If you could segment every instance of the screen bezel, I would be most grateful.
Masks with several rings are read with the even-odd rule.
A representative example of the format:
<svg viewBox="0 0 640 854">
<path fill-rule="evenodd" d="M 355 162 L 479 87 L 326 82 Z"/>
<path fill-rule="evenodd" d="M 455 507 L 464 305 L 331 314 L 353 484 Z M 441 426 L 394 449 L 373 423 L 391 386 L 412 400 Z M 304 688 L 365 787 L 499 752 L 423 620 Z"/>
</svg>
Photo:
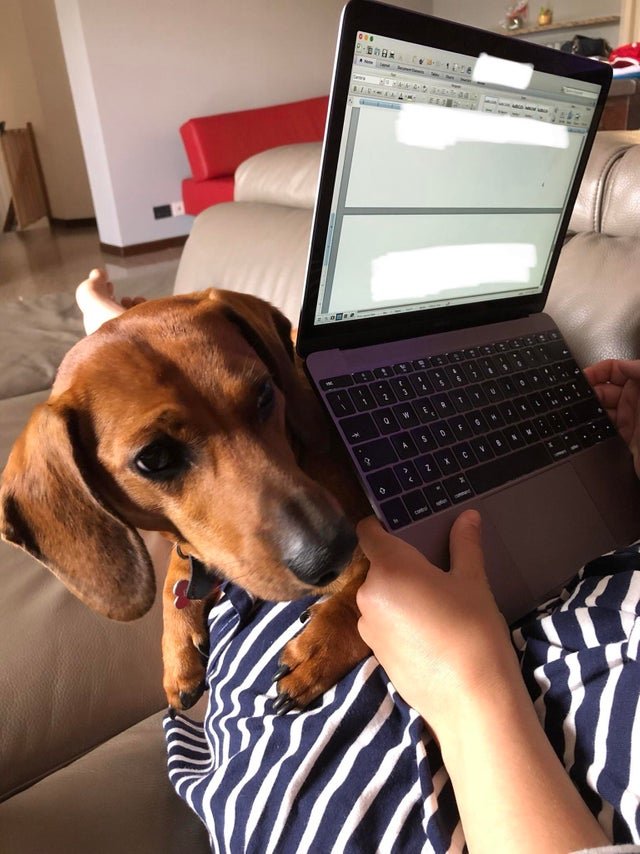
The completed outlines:
<svg viewBox="0 0 640 854">
<path fill-rule="evenodd" d="M 543 310 L 576 198 L 611 81 L 612 73 L 609 65 L 449 21 L 367 0 L 351 0 L 343 11 L 334 68 L 320 172 L 319 189 L 312 225 L 305 289 L 298 330 L 297 349 L 302 358 L 317 350 L 356 347 L 520 317 Z M 538 294 L 476 302 L 469 305 L 431 309 L 315 325 L 315 318 L 326 239 L 355 46 L 358 31 L 369 32 L 391 38 L 473 56 L 483 52 L 512 61 L 532 63 L 536 71 L 558 74 L 577 81 L 593 83 L 601 87 L 592 124 L 589 128 L 555 246 L 550 259 L 542 291 Z"/>
</svg>

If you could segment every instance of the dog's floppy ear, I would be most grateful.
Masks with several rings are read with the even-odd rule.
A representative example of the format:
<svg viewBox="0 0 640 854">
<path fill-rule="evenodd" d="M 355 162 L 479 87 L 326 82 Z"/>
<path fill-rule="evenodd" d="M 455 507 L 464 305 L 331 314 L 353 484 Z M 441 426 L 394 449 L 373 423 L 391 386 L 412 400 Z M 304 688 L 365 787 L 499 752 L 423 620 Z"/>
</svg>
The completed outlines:
<svg viewBox="0 0 640 854">
<path fill-rule="evenodd" d="M 0 487 L 0 533 L 4 539 L 24 549 L 58 576 L 75 595 L 91 608 L 111 618 L 126 621 L 142 616 L 151 606 L 155 597 L 155 577 L 149 555 L 139 534 L 114 514 L 87 484 L 77 443 L 70 438 L 74 428 L 73 411 L 50 401 L 37 407 L 11 452 Z"/>
<path fill-rule="evenodd" d="M 212 290 L 209 297 L 223 302 L 225 314 L 237 325 L 245 338 L 268 368 L 285 397 L 287 421 L 291 430 L 303 445 L 319 450 L 327 445 L 327 432 L 323 427 L 325 420 L 320 406 L 310 386 L 302 380 L 295 363 L 295 356 L 291 332 L 291 324 L 284 314 L 264 300 L 249 295 L 223 290 Z"/>
</svg>

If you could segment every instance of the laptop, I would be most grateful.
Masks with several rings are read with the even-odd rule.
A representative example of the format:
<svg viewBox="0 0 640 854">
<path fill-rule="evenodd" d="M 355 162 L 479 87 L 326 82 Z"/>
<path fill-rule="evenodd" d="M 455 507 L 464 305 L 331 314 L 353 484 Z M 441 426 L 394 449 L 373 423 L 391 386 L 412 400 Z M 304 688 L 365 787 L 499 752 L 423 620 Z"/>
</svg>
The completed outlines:
<svg viewBox="0 0 640 854">
<path fill-rule="evenodd" d="M 558 589 L 589 559 L 634 540 L 640 533 L 640 495 L 629 452 L 598 403 L 544 305 L 612 75 L 607 65 L 507 37 L 367 0 L 353 0 L 344 9 L 340 27 L 297 345 L 307 372 L 337 430 L 375 512 L 383 525 L 445 569 L 448 564 L 448 537 L 453 520 L 467 507 L 481 512 L 488 576 L 499 605 L 509 621 L 517 620 Z"/>
</svg>

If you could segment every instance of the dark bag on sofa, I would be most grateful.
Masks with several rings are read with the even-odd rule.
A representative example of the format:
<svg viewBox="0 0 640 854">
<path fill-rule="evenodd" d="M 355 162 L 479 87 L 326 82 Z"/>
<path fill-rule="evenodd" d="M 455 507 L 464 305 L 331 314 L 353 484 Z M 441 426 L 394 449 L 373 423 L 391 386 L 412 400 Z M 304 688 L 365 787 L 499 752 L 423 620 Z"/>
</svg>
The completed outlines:
<svg viewBox="0 0 640 854">
<path fill-rule="evenodd" d="M 561 45 L 561 51 L 587 57 L 591 56 L 606 57 L 611 51 L 611 47 L 604 38 L 591 38 L 581 35 L 575 35 L 572 40 L 566 42 Z"/>
</svg>

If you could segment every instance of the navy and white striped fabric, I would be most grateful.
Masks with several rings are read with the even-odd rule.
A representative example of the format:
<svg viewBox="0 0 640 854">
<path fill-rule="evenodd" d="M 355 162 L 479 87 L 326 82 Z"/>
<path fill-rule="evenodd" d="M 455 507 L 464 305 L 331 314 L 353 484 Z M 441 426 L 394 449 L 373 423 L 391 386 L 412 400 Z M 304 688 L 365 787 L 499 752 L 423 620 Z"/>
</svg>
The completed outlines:
<svg viewBox="0 0 640 854">
<path fill-rule="evenodd" d="M 547 735 L 585 801 L 596 816 L 608 837 L 619 843 L 640 843 L 640 664 L 638 655 L 640 642 L 640 542 L 627 548 L 601 557 L 586 565 L 560 597 L 544 605 L 514 635 L 514 641 L 520 650 L 524 677 Z"/>
<path fill-rule="evenodd" d="M 224 598 L 209 616 L 211 647 L 207 673 L 210 700 L 203 725 L 180 715 L 165 719 L 169 775 L 176 790 L 208 827 L 213 852 L 265 854 L 363 852 L 458 852 L 464 850 L 464 839 L 450 782 L 437 747 L 419 716 L 403 702 L 376 661 L 371 656 L 303 713 L 291 712 L 278 718 L 271 709 L 276 689 L 271 683 L 283 645 L 302 628 L 298 618 L 312 600 L 277 604 L 255 603 L 241 589 L 226 584 Z M 550 738 L 591 808 L 616 841 L 640 841 L 638 774 L 640 770 L 640 676 L 637 665 L 640 589 L 640 556 L 635 548 L 630 551 L 635 569 L 611 556 L 592 563 L 561 598 L 545 606 L 516 632 L 526 679 Z"/>
</svg>

